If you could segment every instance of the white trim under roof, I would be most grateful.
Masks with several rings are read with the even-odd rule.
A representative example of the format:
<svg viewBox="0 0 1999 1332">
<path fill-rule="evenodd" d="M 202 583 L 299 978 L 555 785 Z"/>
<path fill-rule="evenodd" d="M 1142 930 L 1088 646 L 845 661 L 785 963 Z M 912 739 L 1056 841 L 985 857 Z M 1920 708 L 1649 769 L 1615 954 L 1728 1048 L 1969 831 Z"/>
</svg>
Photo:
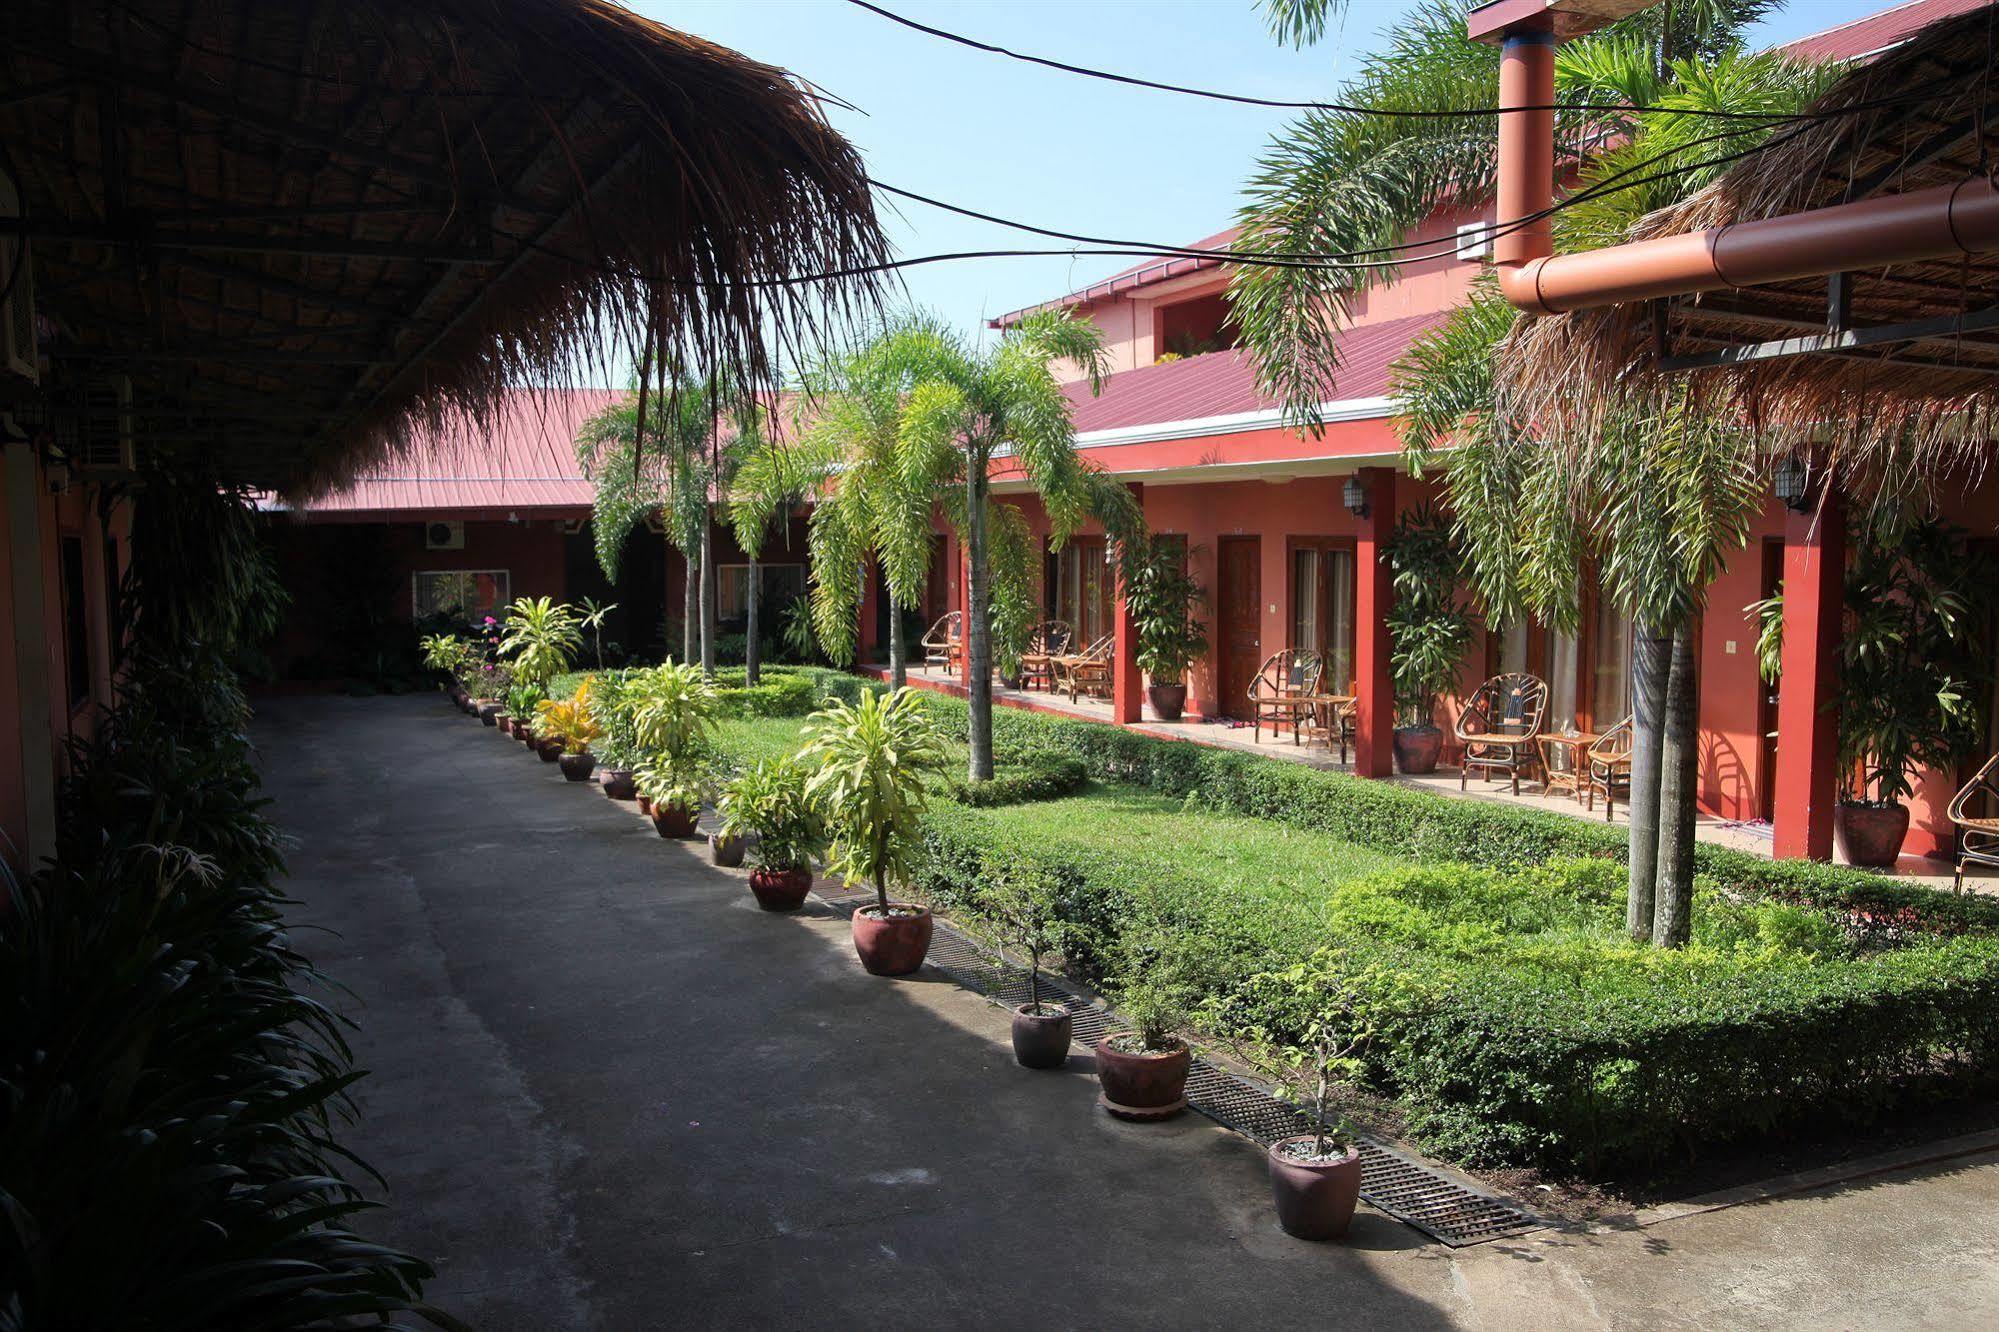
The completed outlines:
<svg viewBox="0 0 1999 1332">
<path fill-rule="evenodd" d="M 1284 412 L 1280 407 L 1260 410 L 1081 432 L 1076 436 L 1077 447 L 1085 449 L 1247 432 L 1285 425 Z M 1334 423 L 1384 418 L 1394 416 L 1394 398 L 1382 396 L 1335 401 L 1319 405 L 1318 414 L 1321 422 Z"/>
</svg>

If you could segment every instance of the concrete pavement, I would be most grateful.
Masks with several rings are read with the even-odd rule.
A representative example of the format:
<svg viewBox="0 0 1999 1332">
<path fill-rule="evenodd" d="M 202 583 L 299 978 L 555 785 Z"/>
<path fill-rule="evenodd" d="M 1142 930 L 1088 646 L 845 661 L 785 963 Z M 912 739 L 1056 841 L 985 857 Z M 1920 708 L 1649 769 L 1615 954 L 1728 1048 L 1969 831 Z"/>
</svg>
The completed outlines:
<svg viewBox="0 0 1999 1332">
<path fill-rule="evenodd" d="M 294 921 L 332 929 L 302 944 L 352 995 L 335 1000 L 357 1020 L 363 1118 L 347 1140 L 389 1178 L 389 1208 L 364 1224 L 438 1266 L 431 1298 L 478 1328 L 811 1328 L 1025 1325 L 1060 1327 L 1955 1327 L 1999 1324 L 1999 1260 L 1979 1221 L 1999 1205 L 1999 1163 L 1990 1155 L 1607 1234 L 1545 1234 L 1453 1252 L 1365 1208 L 1348 1246 L 1303 1245 L 1275 1229 L 1259 1151 L 1195 1115 L 1165 1126 L 1124 1126 L 1099 1113 L 1085 1057 L 1060 1074 L 1032 1074 L 1011 1063 L 1004 1014 L 940 978 L 870 979 L 853 959 L 843 919 L 758 913 L 738 872 L 712 869 L 701 846 L 661 841 L 643 820 L 430 697 L 269 699 L 255 723 L 277 819 L 293 837 Z"/>
</svg>

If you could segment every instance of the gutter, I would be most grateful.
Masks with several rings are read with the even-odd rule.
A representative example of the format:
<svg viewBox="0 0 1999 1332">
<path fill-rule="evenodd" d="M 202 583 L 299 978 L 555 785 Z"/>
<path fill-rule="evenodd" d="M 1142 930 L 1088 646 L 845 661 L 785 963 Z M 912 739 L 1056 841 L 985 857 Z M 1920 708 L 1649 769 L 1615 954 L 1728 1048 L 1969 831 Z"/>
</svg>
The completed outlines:
<svg viewBox="0 0 1999 1332">
<path fill-rule="evenodd" d="M 1553 254 L 1551 218 L 1521 221 L 1554 205 L 1555 50 L 1558 43 L 1646 7 L 1654 0 L 1498 0 L 1471 12 L 1467 30 L 1472 39 L 1501 45 L 1496 227 L 1517 226 L 1494 239 L 1494 263 L 1503 296 L 1523 313 L 1549 315 L 1634 301 L 1775 283 L 1860 269 L 1952 259 L 1999 249 L 1999 188 L 1985 176 L 1927 189 L 1566 255 Z"/>
</svg>

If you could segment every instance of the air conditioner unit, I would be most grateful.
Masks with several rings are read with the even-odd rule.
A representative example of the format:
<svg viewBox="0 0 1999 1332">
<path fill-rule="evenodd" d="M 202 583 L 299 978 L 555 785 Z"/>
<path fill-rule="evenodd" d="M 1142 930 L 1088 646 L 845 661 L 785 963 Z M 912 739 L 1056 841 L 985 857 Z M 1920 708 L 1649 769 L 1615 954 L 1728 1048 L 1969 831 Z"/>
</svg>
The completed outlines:
<svg viewBox="0 0 1999 1332">
<path fill-rule="evenodd" d="M 23 232 L 0 236 L 0 291 L 6 294 L 0 302 L 0 374 L 19 376 L 34 382 L 38 377 L 36 353 L 32 277 L 28 239 Z M 20 218 L 20 197 L 11 179 L 0 173 L 0 218 Z"/>
<path fill-rule="evenodd" d="M 433 521 L 426 524 L 425 535 L 426 550 L 463 550 L 465 543 L 463 521 Z"/>
<path fill-rule="evenodd" d="M 76 428 L 69 460 L 73 469 L 80 474 L 130 473 L 136 468 L 133 432 L 131 382 L 127 375 L 99 375 L 85 379 L 78 394 Z"/>
<path fill-rule="evenodd" d="M 1456 229 L 1456 257 L 1462 260 L 1484 260 L 1491 257 L 1493 224 L 1481 221 L 1459 225 Z"/>
</svg>

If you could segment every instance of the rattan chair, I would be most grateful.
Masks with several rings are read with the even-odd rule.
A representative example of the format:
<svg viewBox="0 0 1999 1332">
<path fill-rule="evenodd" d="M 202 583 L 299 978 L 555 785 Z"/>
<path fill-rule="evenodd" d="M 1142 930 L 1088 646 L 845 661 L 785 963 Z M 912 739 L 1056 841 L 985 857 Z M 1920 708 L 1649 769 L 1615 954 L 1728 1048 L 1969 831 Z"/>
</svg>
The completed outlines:
<svg viewBox="0 0 1999 1332">
<path fill-rule="evenodd" d="M 943 666 L 947 672 L 953 669 L 957 655 L 961 652 L 963 616 L 961 612 L 953 611 L 938 618 L 921 640 L 925 666 Z"/>
<path fill-rule="evenodd" d="M 1994 754 L 1953 797 L 1947 808 L 1947 816 L 1958 830 L 1958 844 L 1955 860 L 1954 891 L 1962 893 L 1965 866 L 1969 864 L 1999 868 L 1999 815 L 1970 813 L 1970 805 L 1981 795 L 1989 798 L 1988 808 L 1999 808 L 1999 754 Z"/>
<path fill-rule="evenodd" d="M 1112 691 L 1112 657 L 1114 646 L 1114 635 L 1105 634 L 1081 652 L 1051 657 L 1052 680 L 1055 689 L 1066 691 L 1071 701 L 1076 701 L 1084 692 L 1096 696 L 1108 696 Z"/>
<path fill-rule="evenodd" d="M 1511 780 L 1512 794 L 1518 795 L 1521 773 L 1533 770 L 1539 761 L 1537 740 L 1543 723 L 1548 690 L 1545 680 L 1523 673 L 1510 673 L 1487 680 L 1474 693 L 1459 714 L 1454 729 L 1464 753 L 1461 769 L 1461 790 L 1465 789 L 1471 769 L 1480 768 L 1488 781 L 1495 772 L 1504 772 Z"/>
<path fill-rule="evenodd" d="M 1037 682 L 1052 693 L 1055 688 L 1054 659 L 1070 652 L 1074 637 L 1073 631 L 1066 621 L 1052 618 L 1037 625 L 1030 636 L 1027 648 L 1021 656 L 1020 681 L 1024 689 L 1033 689 Z"/>
<path fill-rule="evenodd" d="M 1286 723 L 1290 726 L 1295 744 L 1300 743 L 1300 733 L 1311 721 L 1315 703 L 1307 700 L 1318 694 L 1323 665 L 1320 654 L 1310 650 L 1286 649 L 1273 654 L 1266 660 L 1249 686 L 1247 695 L 1252 715 L 1253 739 L 1259 739 L 1262 724 L 1271 724 L 1274 739 Z"/>
<path fill-rule="evenodd" d="M 1587 751 L 1581 776 L 1585 789 L 1586 808 L 1593 813 L 1595 797 L 1601 791 L 1606 805 L 1606 821 L 1611 820 L 1616 792 L 1622 790 L 1628 799 L 1634 737 L 1632 717 L 1628 716 L 1594 741 Z"/>
</svg>

